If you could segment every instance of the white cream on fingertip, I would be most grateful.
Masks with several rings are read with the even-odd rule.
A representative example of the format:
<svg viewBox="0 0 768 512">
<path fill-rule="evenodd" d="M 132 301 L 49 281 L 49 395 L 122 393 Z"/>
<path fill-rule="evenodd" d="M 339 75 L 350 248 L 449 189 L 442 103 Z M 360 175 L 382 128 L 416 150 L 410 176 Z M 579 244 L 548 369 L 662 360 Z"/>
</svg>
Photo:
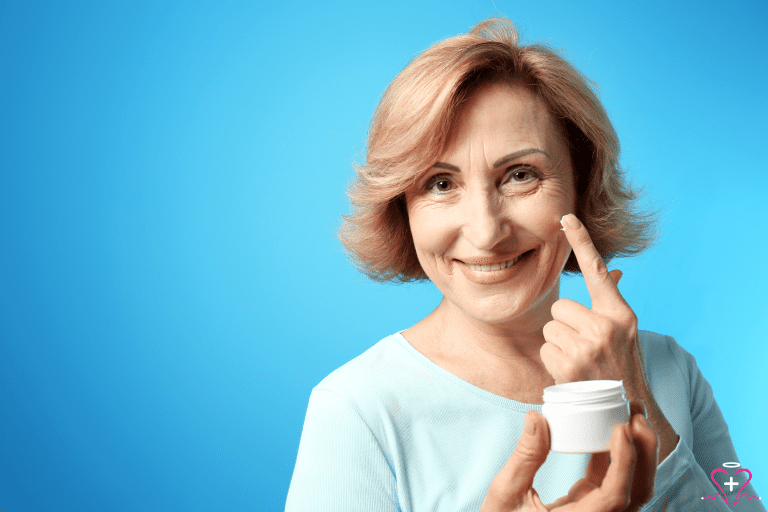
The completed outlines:
<svg viewBox="0 0 768 512">
<path fill-rule="evenodd" d="M 563 223 L 565 217 L 567 214 L 565 216 L 564 214 L 560 220 L 560 223 L 562 227 L 560 230 L 563 231 L 565 230 L 565 226 L 564 221 Z"/>
</svg>

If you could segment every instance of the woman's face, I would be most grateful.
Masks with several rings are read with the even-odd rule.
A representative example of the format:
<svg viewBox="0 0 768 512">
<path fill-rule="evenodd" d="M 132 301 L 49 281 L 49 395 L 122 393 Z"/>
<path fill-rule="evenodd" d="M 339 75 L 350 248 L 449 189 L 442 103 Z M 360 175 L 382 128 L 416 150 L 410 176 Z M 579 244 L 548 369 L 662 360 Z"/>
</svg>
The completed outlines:
<svg viewBox="0 0 768 512">
<path fill-rule="evenodd" d="M 559 223 L 562 216 L 575 211 L 575 188 L 570 155 L 561 131 L 541 101 L 523 87 L 495 84 L 482 87 L 465 106 L 448 147 L 435 165 L 405 194 L 410 225 L 419 261 L 426 274 L 452 304 L 474 319 L 491 324 L 545 323 L 552 303 L 558 298 L 560 275 L 571 250 Z M 489 269 L 469 266 L 496 264 Z"/>
</svg>

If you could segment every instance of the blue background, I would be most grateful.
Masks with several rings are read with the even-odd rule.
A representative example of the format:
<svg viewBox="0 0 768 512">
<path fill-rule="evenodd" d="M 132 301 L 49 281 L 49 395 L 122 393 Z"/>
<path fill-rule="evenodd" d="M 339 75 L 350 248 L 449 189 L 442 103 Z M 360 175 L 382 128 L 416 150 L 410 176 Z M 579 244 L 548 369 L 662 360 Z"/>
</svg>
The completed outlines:
<svg viewBox="0 0 768 512">
<path fill-rule="evenodd" d="M 649 206 L 663 208 L 661 243 L 645 255 L 611 263 L 625 272 L 620 289 L 639 316 L 641 328 L 672 335 L 696 357 L 723 410 L 743 466 L 752 469 L 756 491 L 768 494 L 766 426 L 766 227 L 766 4 L 760 1 L 678 2 L 433 1 L 260 3 L 243 1 L 185 2 L 132 0 L 117 2 L 2 2 L 0 13 L 0 509 L 11 512 L 53 510 L 282 510 L 288 491 L 310 390 L 326 375 L 388 335 L 412 325 L 435 308 L 441 296 L 432 284 L 393 286 L 369 283 L 346 259 L 335 233 L 348 206 L 344 191 L 352 176 L 352 159 L 362 158 L 368 122 L 388 82 L 418 53 L 442 38 L 469 30 L 478 21 L 501 12 L 519 25 L 525 40 L 553 44 L 600 86 L 601 96 L 623 143 L 622 160 L 635 184 L 644 185 Z M 583 279 L 567 278 L 562 294 L 589 304 Z"/>
</svg>

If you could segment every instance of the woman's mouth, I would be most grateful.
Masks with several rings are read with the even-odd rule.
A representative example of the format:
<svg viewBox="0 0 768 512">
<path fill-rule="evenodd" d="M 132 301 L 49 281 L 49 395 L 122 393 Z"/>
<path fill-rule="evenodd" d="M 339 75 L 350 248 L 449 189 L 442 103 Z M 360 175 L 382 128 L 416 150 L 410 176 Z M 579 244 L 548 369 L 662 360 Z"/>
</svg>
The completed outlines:
<svg viewBox="0 0 768 512">
<path fill-rule="evenodd" d="M 469 268 L 476 271 L 485 272 L 490 272 L 502 270 L 511 267 L 525 257 L 530 254 L 533 250 L 529 250 L 515 258 L 508 261 L 490 265 L 478 265 L 466 264 Z"/>
<path fill-rule="evenodd" d="M 535 256 L 536 249 L 532 249 L 511 260 L 505 262 L 489 265 L 471 265 L 459 260 L 459 267 L 464 275 L 471 281 L 480 284 L 487 285 L 500 284 L 513 278 L 525 270 L 525 264 Z"/>
</svg>

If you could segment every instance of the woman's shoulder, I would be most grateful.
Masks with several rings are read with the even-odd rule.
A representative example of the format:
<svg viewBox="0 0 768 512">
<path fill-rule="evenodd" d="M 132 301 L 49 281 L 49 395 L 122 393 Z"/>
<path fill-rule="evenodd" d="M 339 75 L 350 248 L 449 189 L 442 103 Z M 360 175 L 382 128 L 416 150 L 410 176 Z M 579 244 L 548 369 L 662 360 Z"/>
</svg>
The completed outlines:
<svg viewBox="0 0 768 512">
<path fill-rule="evenodd" d="M 642 346 L 643 354 L 646 365 L 646 370 L 651 365 L 658 367 L 663 364 L 673 364 L 681 371 L 687 374 L 690 366 L 695 363 L 695 359 L 686 349 L 681 346 L 673 336 L 661 334 L 655 332 L 644 330 L 638 330 L 638 336 Z"/>
<path fill-rule="evenodd" d="M 693 412 L 705 409 L 712 400 L 711 389 L 701 374 L 694 356 L 679 344 L 673 337 L 648 331 L 639 331 L 639 336 L 642 343 L 646 372 L 654 399 L 674 429 L 689 446 L 693 446 Z"/>
<path fill-rule="evenodd" d="M 360 354 L 330 373 L 313 388 L 313 392 L 322 390 L 333 392 L 349 402 L 358 402 L 368 400 L 377 395 L 382 395 L 392 393 L 398 382 L 402 382 L 403 376 L 408 374 L 413 364 L 397 338 L 397 334 L 392 334 L 382 339 Z"/>
<path fill-rule="evenodd" d="M 647 376 L 654 394 L 658 391 L 667 393 L 677 396 L 680 400 L 684 396 L 688 403 L 693 404 L 695 393 L 711 394 L 711 389 L 703 375 L 693 354 L 687 350 L 672 337 L 648 331 L 639 331 Z"/>
<path fill-rule="evenodd" d="M 641 343 L 645 366 L 647 375 L 652 388 L 668 387 L 674 383 L 679 386 L 683 384 L 689 385 L 688 359 L 690 355 L 672 336 L 660 334 L 652 331 L 640 330 L 638 334 Z"/>
</svg>

